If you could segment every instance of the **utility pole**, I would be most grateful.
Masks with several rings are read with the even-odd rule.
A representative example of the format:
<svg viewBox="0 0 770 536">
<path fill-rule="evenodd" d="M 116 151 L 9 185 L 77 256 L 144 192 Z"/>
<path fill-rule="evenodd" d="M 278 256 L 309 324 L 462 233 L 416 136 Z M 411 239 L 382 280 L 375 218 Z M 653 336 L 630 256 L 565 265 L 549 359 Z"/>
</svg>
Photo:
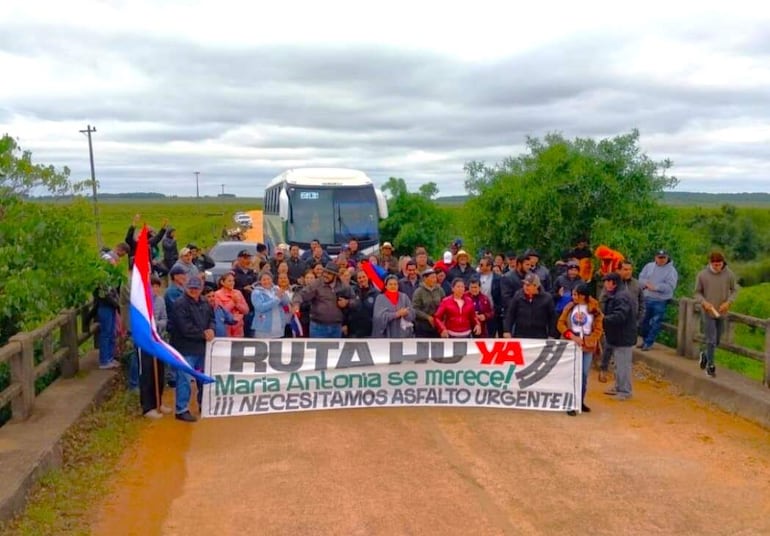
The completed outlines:
<svg viewBox="0 0 770 536">
<path fill-rule="evenodd" d="M 224 197 L 225 191 L 225 184 L 221 184 L 221 192 Z"/>
<path fill-rule="evenodd" d="M 199 171 L 195 171 L 194 174 L 195 174 L 196 182 L 196 198 L 198 199 L 200 198 L 199 191 L 199 176 L 200 172 Z"/>
<path fill-rule="evenodd" d="M 104 245 L 101 232 L 98 204 L 97 185 L 95 174 L 94 160 L 91 134 L 96 132 L 96 127 L 91 127 L 91 125 L 87 125 L 87 129 L 78 131 L 87 135 L 88 139 L 90 163 L 91 178 L 94 212 L 96 235 L 97 246 L 100 252 Z"/>
</svg>

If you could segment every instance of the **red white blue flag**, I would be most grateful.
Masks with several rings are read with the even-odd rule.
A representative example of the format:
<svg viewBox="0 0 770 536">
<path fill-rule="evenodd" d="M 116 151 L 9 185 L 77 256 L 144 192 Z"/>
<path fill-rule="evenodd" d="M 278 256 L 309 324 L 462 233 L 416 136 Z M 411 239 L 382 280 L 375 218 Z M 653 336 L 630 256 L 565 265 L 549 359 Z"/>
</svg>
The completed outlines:
<svg viewBox="0 0 770 536">
<path fill-rule="evenodd" d="M 132 339 L 136 347 L 173 367 L 188 373 L 205 383 L 215 382 L 212 378 L 194 369 L 177 350 L 163 340 L 158 334 L 153 312 L 153 296 L 150 281 L 150 270 L 149 247 L 146 224 L 141 231 L 136 248 L 136 254 L 131 276 L 130 305 L 130 315 Z"/>
<path fill-rule="evenodd" d="M 366 274 L 371 282 L 379 291 L 383 291 L 384 287 L 384 280 L 387 275 L 387 271 L 379 265 L 373 264 L 367 260 L 363 260 L 361 263 L 361 268 Z"/>
</svg>

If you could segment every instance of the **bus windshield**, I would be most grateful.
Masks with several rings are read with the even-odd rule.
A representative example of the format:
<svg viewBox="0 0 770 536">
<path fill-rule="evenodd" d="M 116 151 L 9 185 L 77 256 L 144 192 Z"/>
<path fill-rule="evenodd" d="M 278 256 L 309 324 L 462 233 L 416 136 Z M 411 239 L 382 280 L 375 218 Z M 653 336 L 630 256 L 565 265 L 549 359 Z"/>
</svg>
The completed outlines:
<svg viewBox="0 0 770 536">
<path fill-rule="evenodd" d="M 362 242 L 376 242 L 378 238 L 378 212 L 375 194 L 372 186 L 339 188 L 329 187 L 301 187 L 290 188 L 289 193 L 291 209 L 291 217 L 289 225 L 289 241 L 307 243 L 316 238 L 324 245 L 345 243 L 353 237 Z"/>
</svg>

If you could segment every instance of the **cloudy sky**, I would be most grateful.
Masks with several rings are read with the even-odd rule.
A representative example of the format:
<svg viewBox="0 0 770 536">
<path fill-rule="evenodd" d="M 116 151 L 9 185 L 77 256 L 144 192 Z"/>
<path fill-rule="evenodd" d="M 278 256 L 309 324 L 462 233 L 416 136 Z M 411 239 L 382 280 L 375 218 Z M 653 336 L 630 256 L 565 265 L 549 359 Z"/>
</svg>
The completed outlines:
<svg viewBox="0 0 770 536">
<path fill-rule="evenodd" d="M 0 17 L 0 133 L 11 133 L 40 162 L 70 167 L 75 180 L 89 176 L 87 139 L 78 131 L 95 124 L 94 147 L 97 174 L 102 192 L 151 191 L 182 195 L 195 195 L 194 171 L 200 171 L 201 194 L 231 193 L 258 197 L 270 178 L 286 168 L 304 166 L 352 167 L 366 171 L 380 184 L 390 176 L 403 177 L 411 187 L 434 180 L 442 195 L 463 194 L 463 163 L 472 159 L 494 163 L 522 152 L 525 138 L 557 131 L 569 137 L 606 137 L 640 129 L 642 149 L 655 159 L 671 158 L 682 191 L 737 192 L 770 190 L 770 8 L 761 2 L 539 2 L 472 2 L 444 3 L 392 0 L 388 2 L 304 1 L 265 2 L 146 0 L 3 0 Z"/>
</svg>

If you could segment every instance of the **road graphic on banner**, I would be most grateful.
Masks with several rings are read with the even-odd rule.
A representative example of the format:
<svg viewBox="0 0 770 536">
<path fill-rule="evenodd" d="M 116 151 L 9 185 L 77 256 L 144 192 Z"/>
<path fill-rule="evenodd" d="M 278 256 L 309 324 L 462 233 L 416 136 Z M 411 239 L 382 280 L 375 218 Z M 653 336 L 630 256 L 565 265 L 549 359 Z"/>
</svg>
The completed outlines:
<svg viewBox="0 0 770 536">
<path fill-rule="evenodd" d="M 455 406 L 533 409 L 551 411 L 580 410 L 580 382 L 582 359 L 578 359 L 579 349 L 572 341 L 513 339 L 424 340 L 420 339 L 291 339 L 267 340 L 222 338 L 208 343 L 205 370 L 216 381 L 204 387 L 203 417 L 216 417 L 328 409 L 412 406 Z"/>
</svg>

